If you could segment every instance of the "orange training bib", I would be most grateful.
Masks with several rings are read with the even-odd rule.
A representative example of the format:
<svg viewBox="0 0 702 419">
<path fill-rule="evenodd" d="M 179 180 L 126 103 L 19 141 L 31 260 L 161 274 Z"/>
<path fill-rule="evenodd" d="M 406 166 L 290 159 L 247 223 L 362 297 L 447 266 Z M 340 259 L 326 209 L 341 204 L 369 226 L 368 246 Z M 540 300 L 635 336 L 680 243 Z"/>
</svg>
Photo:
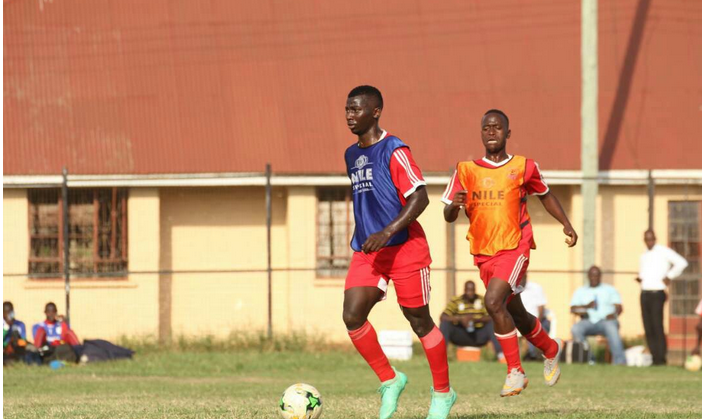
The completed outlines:
<svg viewBox="0 0 702 419">
<path fill-rule="evenodd" d="M 522 190 L 526 167 L 526 157 L 514 155 L 509 162 L 500 167 L 488 168 L 483 167 L 472 161 L 459 163 L 457 167 L 459 181 L 467 191 L 466 213 L 470 220 L 470 224 L 467 237 L 470 242 L 471 254 L 491 256 L 502 250 L 508 250 L 517 248 L 522 236 L 521 230 L 529 221 L 528 213 L 520 223 L 520 206 L 526 199 L 526 195 Z"/>
</svg>

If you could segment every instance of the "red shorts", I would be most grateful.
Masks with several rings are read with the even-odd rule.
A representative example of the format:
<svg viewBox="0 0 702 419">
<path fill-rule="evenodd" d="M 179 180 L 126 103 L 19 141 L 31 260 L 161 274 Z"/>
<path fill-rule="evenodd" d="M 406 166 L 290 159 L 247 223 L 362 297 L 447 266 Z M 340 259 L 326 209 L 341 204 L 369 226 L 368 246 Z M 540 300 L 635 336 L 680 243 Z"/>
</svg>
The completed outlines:
<svg viewBox="0 0 702 419">
<path fill-rule="evenodd" d="M 496 278 L 508 282 L 513 290 L 513 294 L 519 294 L 523 289 L 521 283 L 527 270 L 529 263 L 529 248 L 525 249 L 521 247 L 513 250 L 502 251 L 485 261 L 477 264 L 480 271 L 480 276 L 486 288 L 486 290 L 491 279 Z"/>
<path fill-rule="evenodd" d="M 421 307 L 427 305 L 430 299 L 430 269 L 428 265 L 423 268 L 407 272 L 401 272 L 386 268 L 373 263 L 373 256 L 360 252 L 354 252 L 346 279 L 345 290 L 356 287 L 377 287 L 383 291 L 382 301 L 386 298 L 387 287 L 390 280 L 393 281 L 397 296 L 398 303 L 403 307 L 412 308 Z"/>
</svg>

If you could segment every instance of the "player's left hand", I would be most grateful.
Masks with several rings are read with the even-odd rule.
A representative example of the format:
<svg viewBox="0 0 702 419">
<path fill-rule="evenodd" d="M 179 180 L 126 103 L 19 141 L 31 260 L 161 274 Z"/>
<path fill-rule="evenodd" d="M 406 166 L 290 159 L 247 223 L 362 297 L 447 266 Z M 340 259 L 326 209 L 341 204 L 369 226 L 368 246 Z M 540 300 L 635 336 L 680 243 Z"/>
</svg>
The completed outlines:
<svg viewBox="0 0 702 419">
<path fill-rule="evenodd" d="M 381 231 L 371 234 L 364 243 L 361 248 L 363 252 L 367 254 L 373 252 L 379 251 L 383 247 L 385 246 L 392 236 L 390 233 L 382 229 Z"/>
<path fill-rule="evenodd" d="M 576 245 L 578 238 L 578 236 L 574 229 L 570 226 L 566 226 L 563 230 L 564 234 L 568 236 L 565 240 L 566 244 L 568 244 L 568 247 L 572 247 Z"/>
</svg>

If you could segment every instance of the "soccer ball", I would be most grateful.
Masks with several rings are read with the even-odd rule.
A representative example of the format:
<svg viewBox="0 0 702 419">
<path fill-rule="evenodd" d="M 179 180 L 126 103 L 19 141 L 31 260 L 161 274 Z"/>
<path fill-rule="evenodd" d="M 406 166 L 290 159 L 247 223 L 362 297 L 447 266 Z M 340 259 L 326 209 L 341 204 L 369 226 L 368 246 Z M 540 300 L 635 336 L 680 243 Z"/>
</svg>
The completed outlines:
<svg viewBox="0 0 702 419">
<path fill-rule="evenodd" d="M 688 356 L 685 363 L 685 367 L 688 371 L 695 372 L 699 371 L 702 367 L 702 358 L 698 355 L 694 355 L 692 356 Z"/>
<path fill-rule="evenodd" d="M 322 412 L 322 401 L 321 396 L 317 389 L 310 385 L 302 383 L 297 383 L 287 388 L 283 394 L 279 403 L 279 411 L 282 417 L 286 419 L 316 419 L 320 417 Z"/>
</svg>

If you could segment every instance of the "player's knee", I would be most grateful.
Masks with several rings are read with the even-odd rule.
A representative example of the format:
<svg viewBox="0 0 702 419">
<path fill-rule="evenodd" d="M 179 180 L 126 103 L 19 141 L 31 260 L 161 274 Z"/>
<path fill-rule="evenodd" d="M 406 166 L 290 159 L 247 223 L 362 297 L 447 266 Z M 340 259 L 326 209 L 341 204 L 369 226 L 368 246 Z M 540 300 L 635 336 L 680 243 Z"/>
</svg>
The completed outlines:
<svg viewBox="0 0 702 419">
<path fill-rule="evenodd" d="M 421 337 L 425 336 L 432 331 L 435 326 L 432 321 L 427 321 L 424 319 L 418 318 L 410 319 L 410 324 L 413 330 L 417 336 Z"/>
<path fill-rule="evenodd" d="M 359 313 L 354 312 L 350 310 L 344 310 L 342 317 L 348 331 L 349 330 L 355 330 L 361 327 L 366 322 L 367 318 Z"/>
<path fill-rule="evenodd" d="M 489 314 L 493 316 L 502 312 L 505 310 L 504 304 L 502 299 L 491 296 L 485 296 L 485 307 Z"/>
</svg>

